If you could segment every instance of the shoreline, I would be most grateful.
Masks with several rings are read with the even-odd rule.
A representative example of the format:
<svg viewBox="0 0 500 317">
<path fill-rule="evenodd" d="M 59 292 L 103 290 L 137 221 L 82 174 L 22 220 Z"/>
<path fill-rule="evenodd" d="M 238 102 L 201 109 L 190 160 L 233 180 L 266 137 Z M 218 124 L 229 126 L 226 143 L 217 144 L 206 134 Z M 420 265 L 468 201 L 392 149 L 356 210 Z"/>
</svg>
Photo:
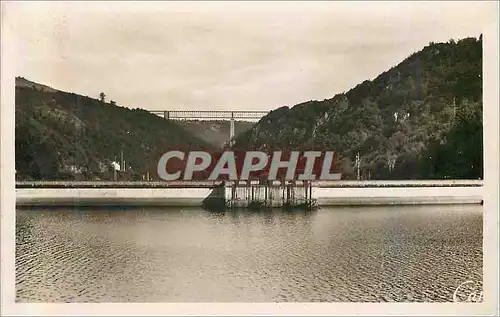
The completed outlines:
<svg viewBox="0 0 500 317">
<path fill-rule="evenodd" d="M 140 206 L 203 207 L 205 202 L 210 199 L 228 199 L 231 191 L 231 187 L 226 187 L 219 196 L 214 196 L 215 188 L 198 187 L 196 188 L 16 188 L 16 206 Z M 405 187 L 352 187 L 348 188 L 312 187 L 312 198 L 317 201 L 317 207 L 336 206 L 361 206 L 384 205 L 424 205 L 447 204 L 481 204 L 483 199 L 483 190 L 482 186 L 422 187 L 411 188 Z"/>
</svg>

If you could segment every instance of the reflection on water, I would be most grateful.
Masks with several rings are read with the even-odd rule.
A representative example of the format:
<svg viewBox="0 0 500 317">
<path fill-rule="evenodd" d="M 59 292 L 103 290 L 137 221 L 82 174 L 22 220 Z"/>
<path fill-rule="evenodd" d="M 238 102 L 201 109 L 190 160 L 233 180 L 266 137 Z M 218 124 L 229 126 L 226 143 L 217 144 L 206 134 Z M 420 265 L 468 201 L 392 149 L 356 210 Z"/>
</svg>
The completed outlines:
<svg viewBox="0 0 500 317">
<path fill-rule="evenodd" d="M 269 302 L 306 301 L 452 301 L 453 293 L 460 283 L 470 280 L 482 284 L 482 206 L 423 206 L 417 207 L 332 208 L 309 212 L 296 211 L 290 212 L 276 211 L 211 213 L 200 209 L 18 209 L 16 231 L 16 300 L 23 302 L 160 302 L 261 301 Z"/>
</svg>

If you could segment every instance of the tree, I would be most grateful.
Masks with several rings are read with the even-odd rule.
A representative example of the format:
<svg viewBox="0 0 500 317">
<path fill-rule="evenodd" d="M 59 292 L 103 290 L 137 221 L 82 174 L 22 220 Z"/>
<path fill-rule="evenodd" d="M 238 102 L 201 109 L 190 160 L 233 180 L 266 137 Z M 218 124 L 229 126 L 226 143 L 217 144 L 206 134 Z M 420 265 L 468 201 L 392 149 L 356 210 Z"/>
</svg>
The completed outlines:
<svg viewBox="0 0 500 317">
<path fill-rule="evenodd" d="M 472 179 L 483 178 L 483 141 L 482 136 L 483 132 L 482 125 L 482 103 L 476 102 L 472 103 L 468 102 L 464 102 L 459 108 L 456 121 L 451 129 L 446 136 L 447 141 L 443 144 L 436 140 L 429 145 L 428 150 L 424 153 L 423 170 L 424 174 L 429 178 L 441 178 Z"/>
<path fill-rule="evenodd" d="M 100 97 L 100 101 L 102 102 L 106 102 L 105 101 L 106 96 L 104 92 L 101 92 L 99 96 Z"/>
</svg>

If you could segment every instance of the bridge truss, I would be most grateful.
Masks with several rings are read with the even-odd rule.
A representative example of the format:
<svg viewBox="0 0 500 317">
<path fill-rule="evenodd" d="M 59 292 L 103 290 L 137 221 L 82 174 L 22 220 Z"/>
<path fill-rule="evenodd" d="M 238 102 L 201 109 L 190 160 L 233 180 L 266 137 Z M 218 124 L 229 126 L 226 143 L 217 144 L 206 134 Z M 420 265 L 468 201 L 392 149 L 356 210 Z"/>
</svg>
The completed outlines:
<svg viewBox="0 0 500 317">
<path fill-rule="evenodd" d="M 235 136 L 234 123 L 237 120 L 252 121 L 256 121 L 269 113 L 269 111 L 231 111 L 227 110 L 223 111 L 211 110 L 149 110 L 149 112 L 163 117 L 168 120 L 230 120 L 230 136 L 229 141 L 231 146 L 233 145 Z"/>
<path fill-rule="evenodd" d="M 150 110 L 150 112 L 164 117 L 165 119 L 178 120 L 257 120 L 261 118 L 269 113 L 269 111 L 226 111 L 204 110 L 161 110 L 163 111 L 155 110 Z"/>
</svg>

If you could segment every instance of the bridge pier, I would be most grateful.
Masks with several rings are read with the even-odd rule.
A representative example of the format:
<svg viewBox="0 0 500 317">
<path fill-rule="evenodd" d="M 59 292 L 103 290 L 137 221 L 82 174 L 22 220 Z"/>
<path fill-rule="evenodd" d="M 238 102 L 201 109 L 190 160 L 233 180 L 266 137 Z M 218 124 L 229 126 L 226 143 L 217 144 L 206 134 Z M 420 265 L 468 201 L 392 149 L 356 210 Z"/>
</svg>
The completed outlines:
<svg viewBox="0 0 500 317">
<path fill-rule="evenodd" d="M 164 119 L 169 119 L 170 117 L 170 112 L 168 111 L 164 111 Z"/>
<path fill-rule="evenodd" d="M 232 147 L 234 143 L 235 133 L 235 127 L 234 116 L 234 112 L 231 112 L 230 129 L 230 139 L 229 143 L 230 147 Z"/>
</svg>

